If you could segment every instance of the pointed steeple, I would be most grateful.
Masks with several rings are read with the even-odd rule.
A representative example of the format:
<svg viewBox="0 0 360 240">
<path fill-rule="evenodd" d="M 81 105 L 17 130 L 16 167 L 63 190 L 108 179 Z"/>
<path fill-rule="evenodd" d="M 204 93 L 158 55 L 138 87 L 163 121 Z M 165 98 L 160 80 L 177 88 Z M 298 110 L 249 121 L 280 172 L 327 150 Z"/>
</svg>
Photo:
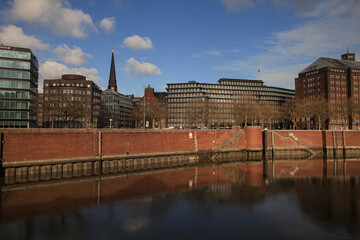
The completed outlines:
<svg viewBox="0 0 360 240">
<path fill-rule="evenodd" d="M 109 78 L 108 89 L 109 89 L 113 90 L 117 92 L 117 88 L 116 77 L 115 71 L 114 56 L 114 51 L 112 48 L 112 53 L 111 64 Z"/>
</svg>

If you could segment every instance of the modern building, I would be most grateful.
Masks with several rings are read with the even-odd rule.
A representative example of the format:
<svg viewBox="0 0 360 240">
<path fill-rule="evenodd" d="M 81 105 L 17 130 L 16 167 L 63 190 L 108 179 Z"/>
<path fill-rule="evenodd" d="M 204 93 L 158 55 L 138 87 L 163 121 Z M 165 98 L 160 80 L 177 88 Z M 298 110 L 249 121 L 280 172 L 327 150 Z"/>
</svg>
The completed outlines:
<svg viewBox="0 0 360 240">
<path fill-rule="evenodd" d="M 104 90 L 101 95 L 101 111 L 102 109 L 101 118 L 101 122 L 100 126 L 104 128 L 134 128 L 134 122 L 132 116 L 133 104 L 129 96 L 124 95 L 118 92 L 115 69 L 114 52 L 112 50 L 112 55 L 111 62 L 109 78 L 108 89 Z"/>
<path fill-rule="evenodd" d="M 71 74 L 64 74 L 60 79 L 44 80 L 43 103 L 43 125 L 47 128 L 81 128 L 98 127 L 98 124 L 100 115 L 101 91 L 99 87 L 92 80 L 86 80 L 86 76 Z"/>
<path fill-rule="evenodd" d="M 347 52 L 348 53 L 342 55 L 340 59 L 327 58 L 321 57 L 298 74 L 298 76 L 295 80 L 296 101 L 309 100 L 316 104 L 319 99 L 324 99 L 324 100 L 328 109 L 326 119 L 323 125 L 325 129 L 336 129 L 341 130 L 358 128 L 359 119 L 359 102 L 360 62 L 355 61 L 355 54 Z"/>
<path fill-rule="evenodd" d="M 280 106 L 287 100 L 293 100 L 295 96 L 295 92 L 289 89 L 265 86 L 263 81 L 259 80 L 233 79 L 221 78 L 217 84 L 201 83 L 194 81 L 190 81 L 187 83 L 177 83 L 167 84 L 167 96 L 166 96 L 168 107 L 168 127 L 181 128 L 229 127 L 237 125 L 262 125 L 266 124 L 269 128 L 278 125 L 282 122 L 275 117 Z"/>
<path fill-rule="evenodd" d="M 154 89 L 149 86 L 144 89 L 144 96 L 140 100 L 138 106 L 139 106 L 138 111 L 137 118 L 138 128 L 165 128 L 167 125 L 167 109 L 166 92 L 154 92 Z"/>
<path fill-rule="evenodd" d="M 36 100 L 38 92 L 38 70 L 39 68 L 37 59 L 30 49 L 7 46 L 0 45 L 0 128 L 29 128 L 36 127 Z"/>
</svg>

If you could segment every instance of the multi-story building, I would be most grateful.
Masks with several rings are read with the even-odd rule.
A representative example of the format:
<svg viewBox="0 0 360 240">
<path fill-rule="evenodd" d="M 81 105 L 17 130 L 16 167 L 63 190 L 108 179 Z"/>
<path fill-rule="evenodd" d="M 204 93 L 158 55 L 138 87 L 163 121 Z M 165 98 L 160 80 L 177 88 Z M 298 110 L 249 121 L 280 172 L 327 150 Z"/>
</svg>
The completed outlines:
<svg viewBox="0 0 360 240">
<path fill-rule="evenodd" d="M 38 90 L 38 68 L 39 68 L 37 59 L 30 49 L 7 46 L 0 45 L 0 128 L 27 128 L 36 127 L 36 101 Z"/>
<path fill-rule="evenodd" d="M 42 128 L 43 126 L 43 99 L 44 101 L 43 93 L 39 93 L 37 99 L 37 122 L 36 122 L 38 127 Z"/>
<path fill-rule="evenodd" d="M 360 99 L 359 97 L 360 67 L 360 62 L 355 61 L 355 54 L 351 53 L 346 53 L 341 56 L 341 59 L 334 59 L 321 57 L 298 74 L 298 76 L 295 80 L 296 101 L 308 100 L 316 104 L 322 98 L 326 104 L 326 118 L 322 128 L 331 129 L 356 129 L 360 119 L 359 103 Z"/>
<path fill-rule="evenodd" d="M 101 91 L 99 87 L 93 81 L 87 80 L 85 76 L 72 74 L 64 74 L 61 79 L 44 80 L 43 103 L 43 121 L 44 127 L 59 128 L 67 127 L 72 128 L 98 127 L 98 123 L 100 115 Z"/>
<path fill-rule="evenodd" d="M 167 121 L 166 123 L 167 115 L 166 92 L 154 92 L 154 89 L 149 86 L 144 89 L 144 96 L 139 100 L 137 116 L 138 128 L 162 128 L 166 127 Z"/>
<path fill-rule="evenodd" d="M 186 83 L 177 83 L 167 84 L 168 122 L 168 127 L 183 128 L 226 127 L 237 125 L 263 125 L 266 123 L 270 128 L 280 124 L 280 120 L 276 118 L 276 112 L 283 103 L 289 99 L 294 99 L 295 91 L 283 88 L 271 87 L 264 85 L 263 81 L 259 80 L 231 79 L 221 78 L 217 84 L 201 83 L 193 81 Z"/>
<path fill-rule="evenodd" d="M 108 89 L 104 90 L 101 95 L 101 111 L 102 109 L 101 118 L 101 122 L 100 126 L 107 128 L 133 128 L 134 124 L 131 116 L 133 107 L 133 104 L 129 96 L 124 95 L 118 92 L 117 91 L 117 85 L 115 69 L 114 56 L 114 51 L 112 51 L 112 55 L 111 62 L 109 78 Z"/>
</svg>

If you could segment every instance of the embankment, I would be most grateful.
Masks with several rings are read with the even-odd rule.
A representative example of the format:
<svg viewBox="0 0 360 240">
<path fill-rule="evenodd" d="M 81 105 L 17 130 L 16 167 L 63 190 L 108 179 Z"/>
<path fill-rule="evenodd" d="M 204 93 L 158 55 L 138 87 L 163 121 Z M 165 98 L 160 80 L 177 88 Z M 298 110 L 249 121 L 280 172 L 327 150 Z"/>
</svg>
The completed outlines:
<svg viewBox="0 0 360 240">
<path fill-rule="evenodd" d="M 262 160 L 263 134 L 260 127 L 248 127 L 244 129 L 236 128 L 229 130 L 92 130 L 84 129 L 80 130 L 64 129 L 26 129 L 22 130 L 6 129 L 0 131 L 1 142 L 0 146 L 3 174 L 7 183 L 57 179 L 92 175 L 102 173 L 106 174 L 111 173 L 189 165 L 205 162 L 222 162 Z M 284 160 L 297 159 L 345 157 L 350 158 L 360 158 L 360 131 L 266 131 L 267 144 L 267 155 Z"/>
</svg>

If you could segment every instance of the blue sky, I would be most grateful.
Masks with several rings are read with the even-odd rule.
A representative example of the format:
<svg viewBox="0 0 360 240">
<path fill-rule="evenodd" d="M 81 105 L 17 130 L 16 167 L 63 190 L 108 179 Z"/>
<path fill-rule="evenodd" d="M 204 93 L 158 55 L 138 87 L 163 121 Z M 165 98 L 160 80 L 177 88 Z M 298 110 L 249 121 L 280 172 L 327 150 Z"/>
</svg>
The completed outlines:
<svg viewBox="0 0 360 240">
<path fill-rule="evenodd" d="M 264 80 L 267 85 L 294 89 L 294 79 L 300 71 L 320 57 L 339 58 L 348 48 L 360 58 L 360 1 L 356 0 L 194 0 L 58 0 L 6 0 L 0 7 L 0 42 L 5 45 L 27 47 L 31 48 L 38 58 L 40 65 L 40 85 L 42 89 L 42 79 L 53 79 L 67 73 L 76 73 L 85 75 L 89 80 L 94 80 L 101 88 L 107 88 L 110 67 L 111 51 L 114 47 L 118 88 L 121 93 L 142 96 L 144 86 L 151 85 L 157 91 L 165 91 L 166 83 L 187 82 L 191 80 L 215 84 L 220 77 Z"/>
</svg>

